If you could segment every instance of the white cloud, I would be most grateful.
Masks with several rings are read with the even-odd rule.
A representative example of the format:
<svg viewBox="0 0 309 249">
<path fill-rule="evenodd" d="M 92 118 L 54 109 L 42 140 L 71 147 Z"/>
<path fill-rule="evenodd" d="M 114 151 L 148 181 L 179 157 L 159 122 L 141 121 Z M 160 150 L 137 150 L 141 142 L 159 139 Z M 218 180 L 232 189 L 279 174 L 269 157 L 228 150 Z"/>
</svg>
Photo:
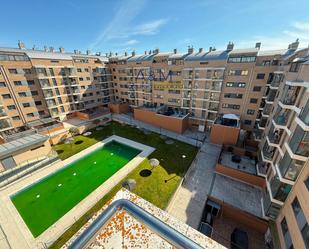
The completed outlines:
<svg viewBox="0 0 309 249">
<path fill-rule="evenodd" d="M 167 19 L 162 18 L 155 20 L 150 21 L 137 25 L 133 25 L 132 23 L 145 6 L 148 0 L 132 0 L 128 1 L 122 1 L 115 14 L 113 18 L 110 22 L 108 26 L 100 32 L 96 38 L 89 46 L 92 49 L 103 43 L 108 41 L 115 40 L 119 42 L 129 38 L 133 36 L 150 35 L 154 35 L 158 33 L 160 28 L 167 22 Z M 125 44 L 127 45 L 132 45 L 137 43 L 137 40 L 133 39 L 126 41 L 132 44 Z"/>
<path fill-rule="evenodd" d="M 239 47 L 253 47 L 257 41 L 262 43 L 262 49 L 266 50 L 268 49 L 272 50 L 273 49 L 283 49 L 287 48 L 289 44 L 293 42 L 297 39 L 300 39 L 300 47 L 307 47 L 309 43 L 309 23 L 303 22 L 294 22 L 290 24 L 289 29 L 284 30 L 280 31 L 276 34 L 271 34 L 270 36 L 258 35 L 254 36 L 250 39 L 241 41 L 236 44 Z"/>
<path fill-rule="evenodd" d="M 129 46 L 134 45 L 138 43 L 138 41 L 134 39 L 130 40 L 126 41 L 128 42 L 123 43 L 123 46 Z"/>
</svg>

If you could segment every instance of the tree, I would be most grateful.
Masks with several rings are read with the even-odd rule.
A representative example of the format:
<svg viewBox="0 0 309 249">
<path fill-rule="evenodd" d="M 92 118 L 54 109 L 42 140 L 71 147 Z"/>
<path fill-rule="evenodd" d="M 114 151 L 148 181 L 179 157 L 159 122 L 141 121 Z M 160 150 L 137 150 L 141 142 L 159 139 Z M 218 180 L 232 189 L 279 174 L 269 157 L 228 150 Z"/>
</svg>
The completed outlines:
<svg viewBox="0 0 309 249">
<path fill-rule="evenodd" d="M 70 135 L 73 137 L 79 134 L 79 132 L 78 128 L 74 127 L 71 127 L 69 130 Z"/>
</svg>

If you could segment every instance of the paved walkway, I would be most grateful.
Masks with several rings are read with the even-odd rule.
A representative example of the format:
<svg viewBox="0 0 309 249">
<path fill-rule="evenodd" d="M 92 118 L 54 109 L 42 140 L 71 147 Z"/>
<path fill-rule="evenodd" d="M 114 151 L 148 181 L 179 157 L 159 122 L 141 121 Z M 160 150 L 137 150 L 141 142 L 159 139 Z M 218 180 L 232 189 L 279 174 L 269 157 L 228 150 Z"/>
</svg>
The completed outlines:
<svg viewBox="0 0 309 249">
<path fill-rule="evenodd" d="M 177 190 L 172 200 L 167 208 L 167 211 L 176 218 L 186 223 L 196 229 L 198 228 L 203 212 L 204 206 L 211 189 L 215 175 L 214 168 L 221 150 L 221 147 L 217 145 L 211 144 L 207 141 L 205 141 L 195 159 L 186 175 L 184 180 L 181 186 Z"/>
<path fill-rule="evenodd" d="M 206 133 L 204 132 L 195 132 L 188 130 L 183 134 L 176 133 L 162 128 L 151 125 L 141 121 L 135 120 L 132 115 L 126 114 L 112 114 L 112 119 L 116 121 L 121 122 L 132 125 L 134 125 L 141 128 L 149 130 L 153 132 L 161 134 L 174 139 L 177 140 L 196 146 L 201 146 L 203 141 L 206 137 Z"/>
</svg>

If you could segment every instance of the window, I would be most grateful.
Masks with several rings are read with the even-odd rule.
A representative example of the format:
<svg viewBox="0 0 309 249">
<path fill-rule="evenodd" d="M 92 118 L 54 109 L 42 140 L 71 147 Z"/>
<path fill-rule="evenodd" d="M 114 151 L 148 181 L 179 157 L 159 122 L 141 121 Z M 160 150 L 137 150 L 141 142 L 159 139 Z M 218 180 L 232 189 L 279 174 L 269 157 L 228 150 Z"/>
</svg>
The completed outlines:
<svg viewBox="0 0 309 249">
<path fill-rule="evenodd" d="M 241 88 L 245 88 L 246 84 L 247 83 L 241 82 L 227 82 L 226 85 L 226 87 L 234 87 Z"/>
<path fill-rule="evenodd" d="M 25 108 L 30 107 L 30 103 L 23 103 L 23 107 Z"/>
<path fill-rule="evenodd" d="M 81 77 L 80 76 L 79 81 L 82 81 L 85 80 Z"/>
<path fill-rule="evenodd" d="M 16 106 L 14 105 L 8 105 L 7 108 L 9 110 L 16 110 Z"/>
<path fill-rule="evenodd" d="M 81 68 L 77 68 L 77 72 L 82 72 L 82 69 Z"/>
<path fill-rule="evenodd" d="M 4 99 L 11 99 L 11 95 L 9 94 L 3 94 L 2 97 Z"/>
<path fill-rule="evenodd" d="M 298 214 L 301 210 L 301 208 L 298 200 L 296 196 L 292 203 L 291 206 L 292 204 L 292 208 L 295 216 L 299 215 Z"/>
<path fill-rule="evenodd" d="M 27 115 L 26 113 L 27 117 L 34 117 L 34 113 L 27 113 Z"/>
<path fill-rule="evenodd" d="M 291 249 L 289 248 L 293 248 L 293 246 L 291 238 L 289 232 L 287 223 L 285 218 L 283 218 L 281 222 L 281 228 L 282 232 L 285 242 L 286 248 Z"/>
<path fill-rule="evenodd" d="M 89 72 L 89 69 L 88 68 L 84 68 L 85 73 L 86 72 Z"/>
<path fill-rule="evenodd" d="M 257 103 L 258 101 L 259 100 L 255 98 L 251 98 L 250 101 L 250 103 Z"/>
<path fill-rule="evenodd" d="M 15 121 L 20 120 L 20 116 L 14 116 L 11 118 Z"/>
<path fill-rule="evenodd" d="M 12 74 L 17 74 L 17 70 L 15 69 L 9 69 L 9 73 Z"/>
<path fill-rule="evenodd" d="M 248 75 L 248 70 L 230 70 L 229 73 L 229 75 L 236 76 L 244 76 Z"/>
<path fill-rule="evenodd" d="M 20 92 L 17 94 L 21 97 L 27 97 L 27 96 L 26 92 Z"/>
<path fill-rule="evenodd" d="M 0 87 L 6 87 L 6 86 L 5 82 L 0 82 Z"/>
<path fill-rule="evenodd" d="M 265 78 L 265 74 L 263 73 L 258 73 L 256 79 L 264 79 Z"/>
<path fill-rule="evenodd" d="M 23 69 L 24 73 L 27 74 L 31 74 L 31 69 Z"/>
<path fill-rule="evenodd" d="M 250 120 L 244 120 L 244 125 L 251 125 L 252 121 Z"/>
<path fill-rule="evenodd" d="M 222 106 L 222 108 L 233 109 L 240 109 L 240 105 L 230 104 L 223 103 Z"/>
<path fill-rule="evenodd" d="M 303 227 L 301 231 L 303 239 L 307 249 L 309 249 L 309 227 L 307 222 L 304 227 Z"/>
<path fill-rule="evenodd" d="M 230 58 L 229 56 L 228 62 L 231 63 L 236 63 L 251 62 L 255 62 L 256 58 L 256 56 L 231 56 Z"/>
<path fill-rule="evenodd" d="M 232 98 L 241 99 L 243 96 L 243 94 L 233 93 L 225 93 L 224 96 L 226 98 Z"/>
<path fill-rule="evenodd" d="M 258 92 L 261 91 L 261 87 L 259 86 L 254 86 L 253 89 L 254 92 Z"/>
<path fill-rule="evenodd" d="M 42 105 L 42 102 L 40 101 L 35 101 L 35 105 Z"/>
<path fill-rule="evenodd" d="M 86 80 L 90 80 L 90 77 L 86 77 Z"/>
<path fill-rule="evenodd" d="M 298 72 L 300 65 L 300 63 L 294 62 L 295 63 L 291 63 L 290 70 L 290 72 Z"/>
<path fill-rule="evenodd" d="M 27 82 L 28 86 L 34 85 L 35 84 L 34 80 L 28 80 Z"/>
<path fill-rule="evenodd" d="M 254 115 L 255 111 L 256 110 L 250 109 L 248 109 L 247 112 L 248 115 Z"/>
<path fill-rule="evenodd" d="M 21 86 L 22 85 L 21 81 L 14 81 L 14 85 L 17 86 Z"/>
<path fill-rule="evenodd" d="M 38 95 L 38 91 L 31 91 L 32 96 L 37 96 Z"/>
</svg>

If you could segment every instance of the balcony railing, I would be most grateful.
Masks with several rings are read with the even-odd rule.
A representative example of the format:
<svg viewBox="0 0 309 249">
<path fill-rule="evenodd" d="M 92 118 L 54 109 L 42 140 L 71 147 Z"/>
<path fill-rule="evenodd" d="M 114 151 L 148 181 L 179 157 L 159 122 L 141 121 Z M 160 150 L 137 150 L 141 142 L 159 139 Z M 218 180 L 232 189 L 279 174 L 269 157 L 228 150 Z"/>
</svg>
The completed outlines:
<svg viewBox="0 0 309 249">
<path fill-rule="evenodd" d="M 288 195 L 292 188 L 292 186 L 288 184 L 281 182 L 278 176 L 274 176 L 271 180 L 270 182 L 270 186 L 273 198 L 282 202 L 284 202 L 286 199 Z"/>
<path fill-rule="evenodd" d="M 291 112 L 290 110 L 283 109 L 279 107 L 277 108 L 279 108 L 275 115 L 273 119 L 274 119 L 274 121 L 277 125 L 286 126 L 288 122 Z"/>
<path fill-rule="evenodd" d="M 302 110 L 299 116 L 299 119 L 303 121 L 306 125 L 309 125 L 309 102 L 308 100 L 305 106 Z"/>
<path fill-rule="evenodd" d="M 275 152 L 275 148 L 271 146 L 268 146 L 268 145 L 266 142 L 263 148 L 263 152 L 264 158 L 271 161 L 273 158 Z"/>
<path fill-rule="evenodd" d="M 305 131 L 299 126 L 297 126 L 297 127 L 291 139 L 290 138 L 289 146 L 293 153 L 301 156 L 308 157 L 309 155 L 309 131 Z"/>
<path fill-rule="evenodd" d="M 267 97 L 267 101 L 272 102 L 273 102 L 276 96 L 277 90 L 275 90 L 271 89 L 268 94 Z"/>
<path fill-rule="evenodd" d="M 267 122 L 267 118 L 263 118 L 263 116 L 259 123 L 259 127 L 260 127 L 264 128 L 265 127 Z"/>
<path fill-rule="evenodd" d="M 289 180 L 294 181 L 296 180 L 298 176 L 304 165 L 304 163 L 305 162 L 294 159 L 291 158 L 287 152 L 286 152 L 284 156 L 279 163 L 279 170 L 282 176 L 283 177 Z"/>
<path fill-rule="evenodd" d="M 263 109 L 263 114 L 265 115 L 269 115 L 271 113 L 273 106 L 272 104 L 266 104 L 264 108 Z"/>
<path fill-rule="evenodd" d="M 264 212 L 265 216 L 269 217 L 273 219 L 276 219 L 280 211 L 281 207 L 281 206 L 275 203 L 271 202 L 271 200 L 268 192 L 266 192 L 263 196 L 263 204 Z"/>
<path fill-rule="evenodd" d="M 268 134 L 269 141 L 274 144 L 279 144 L 280 141 L 283 134 L 283 130 L 281 129 L 274 129 L 274 126 L 272 126 Z"/>
<path fill-rule="evenodd" d="M 294 105 L 297 99 L 300 89 L 299 87 L 291 86 L 285 86 L 283 92 L 283 93 L 280 100 L 284 105 Z"/>
<path fill-rule="evenodd" d="M 279 87 L 279 86 L 283 79 L 284 75 L 282 74 L 274 74 L 274 76 L 272 80 L 271 85 L 273 87 Z"/>
</svg>

